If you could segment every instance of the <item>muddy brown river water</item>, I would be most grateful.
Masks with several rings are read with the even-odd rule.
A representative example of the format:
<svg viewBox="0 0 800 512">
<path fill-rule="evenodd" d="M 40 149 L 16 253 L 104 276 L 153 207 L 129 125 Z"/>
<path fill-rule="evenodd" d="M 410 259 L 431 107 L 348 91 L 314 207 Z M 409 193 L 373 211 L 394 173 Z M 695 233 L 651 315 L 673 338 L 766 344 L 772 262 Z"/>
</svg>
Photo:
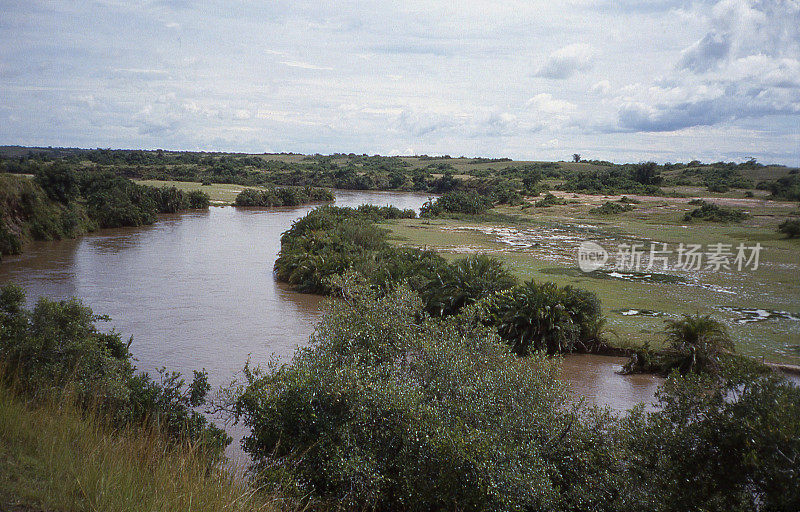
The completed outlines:
<svg viewBox="0 0 800 512">
<path fill-rule="evenodd" d="M 165 216 L 152 226 L 101 231 L 73 240 L 32 243 L 21 256 L 4 258 L 0 265 L 0 283 L 16 282 L 27 290 L 31 304 L 41 295 L 56 298 L 79 297 L 96 312 L 113 318 L 109 325 L 134 340 L 131 348 L 140 369 L 151 371 L 161 367 L 191 375 L 191 370 L 205 368 L 214 387 L 229 382 L 249 358 L 253 363 L 266 362 L 273 354 L 288 361 L 296 347 L 307 342 L 320 315 L 320 297 L 292 292 L 274 279 L 272 269 L 280 247 L 279 235 L 313 207 L 254 209 L 214 206 L 207 211 Z M 577 397 L 622 411 L 640 402 L 650 402 L 661 379 L 651 376 L 621 376 L 615 373 L 623 361 L 619 358 L 577 355 L 565 357 L 562 373 Z M 366 203 L 418 209 L 427 198 L 423 195 L 385 192 L 336 191 L 336 205 L 355 206 Z"/>
</svg>

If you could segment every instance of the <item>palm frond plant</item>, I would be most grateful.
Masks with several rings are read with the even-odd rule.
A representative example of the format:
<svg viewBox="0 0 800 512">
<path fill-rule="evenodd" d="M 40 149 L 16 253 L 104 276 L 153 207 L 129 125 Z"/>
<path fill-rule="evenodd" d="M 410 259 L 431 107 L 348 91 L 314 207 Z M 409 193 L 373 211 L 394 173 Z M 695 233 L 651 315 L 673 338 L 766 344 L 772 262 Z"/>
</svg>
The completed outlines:
<svg viewBox="0 0 800 512">
<path fill-rule="evenodd" d="M 665 352 L 666 359 L 665 363 L 667 371 L 676 367 L 681 373 L 707 371 L 713 371 L 718 369 L 721 357 L 735 351 L 734 345 L 724 324 L 707 315 L 694 314 L 689 316 L 685 314 L 680 320 L 666 320 L 666 330 L 669 347 Z"/>
</svg>

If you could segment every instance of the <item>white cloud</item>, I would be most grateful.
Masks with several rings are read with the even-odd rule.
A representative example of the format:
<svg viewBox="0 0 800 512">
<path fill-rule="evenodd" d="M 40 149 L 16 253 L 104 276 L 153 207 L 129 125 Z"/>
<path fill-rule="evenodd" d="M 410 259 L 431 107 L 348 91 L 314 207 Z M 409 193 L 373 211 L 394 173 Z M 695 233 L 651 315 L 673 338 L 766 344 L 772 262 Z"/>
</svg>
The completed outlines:
<svg viewBox="0 0 800 512">
<path fill-rule="evenodd" d="M 602 80 L 597 82 L 591 87 L 591 91 L 598 94 L 605 96 L 611 94 L 612 90 L 611 84 L 609 80 Z"/>
<path fill-rule="evenodd" d="M 46 11 L 35 2 L 14 2 L 3 12 L 0 40 L 15 43 L 0 46 L 1 144 L 33 144 L 93 147 L 136 147 L 249 151 L 347 152 L 366 153 L 414 148 L 414 152 L 562 159 L 577 151 L 587 157 L 614 160 L 730 159 L 747 156 L 790 164 L 800 164 L 800 3 L 796 0 L 621 0 L 617 2 L 469 2 L 457 5 L 443 0 L 403 2 L 268 2 L 211 0 L 205 9 L 185 0 L 134 2 L 108 1 L 96 3 L 66 2 Z"/>
<path fill-rule="evenodd" d="M 553 79 L 564 79 L 569 77 L 578 71 L 586 70 L 591 66 L 594 53 L 592 46 L 584 43 L 576 43 L 564 47 L 551 53 L 546 60 L 535 72 L 535 76 Z"/>
<path fill-rule="evenodd" d="M 237 109 L 234 113 L 234 118 L 238 120 L 247 120 L 251 118 L 252 117 L 251 113 L 247 110 L 241 109 Z"/>
<path fill-rule="evenodd" d="M 567 101 L 556 99 L 549 93 L 541 93 L 527 100 L 526 106 L 547 114 L 567 114 L 572 113 L 575 109 L 575 105 Z"/>
<path fill-rule="evenodd" d="M 701 72 L 706 71 L 716 65 L 718 62 L 726 57 L 730 49 L 730 43 L 728 34 L 719 33 L 715 31 L 711 31 L 700 40 L 684 50 L 683 50 L 679 66 L 697 72 Z"/>
<path fill-rule="evenodd" d="M 334 69 L 330 67 L 320 66 L 304 62 L 296 61 L 281 61 L 280 64 L 291 67 L 312 70 L 331 70 Z"/>
</svg>

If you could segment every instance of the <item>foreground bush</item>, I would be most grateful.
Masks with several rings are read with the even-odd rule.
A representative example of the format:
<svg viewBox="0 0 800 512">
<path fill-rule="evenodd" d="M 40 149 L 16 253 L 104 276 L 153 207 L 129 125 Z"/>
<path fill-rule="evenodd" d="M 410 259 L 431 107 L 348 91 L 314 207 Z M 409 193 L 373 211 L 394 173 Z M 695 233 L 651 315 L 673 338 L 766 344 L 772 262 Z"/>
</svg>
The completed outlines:
<svg viewBox="0 0 800 512">
<path fill-rule="evenodd" d="M 230 439 L 225 432 L 210 423 L 193 409 L 204 404 L 209 387 L 205 372 L 195 372 L 193 382 L 187 386 L 179 374 L 162 371 L 159 380 L 155 381 L 146 373 L 136 373 L 129 350 L 131 340 L 123 341 L 119 333 L 98 331 L 95 322 L 108 319 L 93 314 L 92 310 L 76 299 L 53 301 L 41 298 L 32 310 L 25 309 L 25 294 L 18 286 L 8 285 L 0 288 L 0 361 L 6 383 L 13 383 L 26 395 L 36 399 L 45 399 L 52 393 L 69 387 L 77 403 L 86 407 L 98 408 L 120 425 L 136 425 L 151 424 L 178 440 L 186 439 L 202 444 L 209 453 L 220 455 Z"/>
<path fill-rule="evenodd" d="M 618 467 L 626 476 L 619 510 L 646 510 L 658 512 L 676 512 L 689 510 L 786 512 L 800 509 L 800 388 L 755 363 L 739 359 L 725 364 L 718 376 L 706 374 L 669 378 L 659 393 L 656 411 L 645 414 L 641 408 L 619 422 L 621 447 Z"/>
<path fill-rule="evenodd" d="M 687 511 L 797 511 L 800 495 L 800 390 L 756 363 L 733 359 L 723 361 L 716 374 L 671 374 L 649 413 L 641 406 L 623 417 L 573 404 L 559 376 L 558 362 L 536 351 L 527 360 L 516 357 L 493 331 L 480 325 L 478 306 L 444 319 L 427 317 L 416 294 L 402 287 L 382 297 L 351 272 L 334 283 L 338 299 L 329 304 L 309 347 L 299 349 L 290 363 L 246 371 L 247 381 L 230 391 L 232 411 L 251 430 L 242 445 L 252 456 L 263 488 L 291 489 L 310 509 L 407 510 Z"/>
<path fill-rule="evenodd" d="M 261 471 L 278 481 L 292 480 L 299 494 L 335 503 L 346 509 L 409 510 L 569 510 L 575 507 L 600 507 L 613 496 L 606 481 L 610 452 L 604 451 L 605 422 L 599 419 L 583 422 L 569 405 L 556 362 L 538 355 L 526 360 L 519 359 L 487 328 L 463 318 L 440 320 L 427 317 L 417 296 L 404 287 L 380 299 L 352 273 L 336 282 L 341 299 L 330 303 L 309 347 L 298 350 L 291 363 L 248 373 L 249 379 L 235 403 L 235 413 L 251 431 L 242 444 Z"/>
</svg>

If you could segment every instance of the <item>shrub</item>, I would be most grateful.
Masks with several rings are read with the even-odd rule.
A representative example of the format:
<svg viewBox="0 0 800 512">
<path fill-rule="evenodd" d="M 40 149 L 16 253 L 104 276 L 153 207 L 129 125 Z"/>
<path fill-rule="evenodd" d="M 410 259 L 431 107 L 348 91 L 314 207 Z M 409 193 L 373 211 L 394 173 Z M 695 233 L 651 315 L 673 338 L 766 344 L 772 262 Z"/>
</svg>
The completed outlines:
<svg viewBox="0 0 800 512">
<path fill-rule="evenodd" d="M 661 192 L 657 185 L 660 181 L 660 176 L 652 166 L 646 164 L 639 166 L 622 166 L 600 171 L 570 173 L 561 188 L 569 192 L 582 192 L 590 194 L 596 194 L 611 195 L 620 193 L 637 194 L 656 194 Z"/>
<path fill-rule="evenodd" d="M 744 360 L 736 360 L 727 365 L 719 376 L 699 375 L 669 378 L 659 392 L 656 410 L 647 414 L 640 408 L 619 424 L 621 447 L 618 469 L 627 476 L 619 510 L 681 511 L 686 510 L 744 510 L 781 511 L 796 510 L 800 500 L 800 471 L 797 461 L 800 456 L 800 389 L 779 376 Z"/>
<path fill-rule="evenodd" d="M 800 174 L 795 173 L 782 177 L 775 181 L 766 183 L 764 187 L 769 190 L 774 198 L 795 201 L 800 201 Z"/>
<path fill-rule="evenodd" d="M 800 220 L 796 219 L 788 219 L 783 222 L 778 226 L 777 231 L 784 234 L 789 238 L 794 238 L 800 236 Z"/>
<path fill-rule="evenodd" d="M 680 320 L 666 320 L 666 333 L 669 346 L 658 351 L 652 351 L 648 345 L 633 353 L 630 360 L 623 369 L 624 373 L 654 372 L 666 375 L 675 369 L 682 374 L 693 373 L 718 373 L 728 356 L 734 352 L 734 345 L 728 334 L 726 327 L 718 321 L 707 315 L 684 315 Z"/>
<path fill-rule="evenodd" d="M 465 258 L 459 259 L 446 266 L 428 282 L 420 293 L 427 311 L 432 315 L 445 316 L 453 314 L 459 311 L 464 307 L 495 293 L 510 288 L 516 284 L 516 280 L 504 266 L 497 260 L 485 255 L 472 255 Z"/>
<path fill-rule="evenodd" d="M 698 208 L 685 214 L 684 221 L 701 220 L 712 222 L 740 222 L 747 218 L 747 214 L 739 210 L 721 206 L 707 202 L 702 201 L 694 204 L 703 204 Z"/>
<path fill-rule="evenodd" d="M 330 302 L 309 347 L 298 350 L 290 364 L 247 372 L 247 378 L 233 405 L 238 418 L 251 430 L 242 442 L 268 485 L 276 480 L 293 480 L 298 493 L 312 500 L 333 502 L 346 509 L 401 510 L 570 510 L 580 507 L 597 509 L 613 497 L 606 471 L 611 462 L 607 444 L 600 441 L 609 428 L 605 420 L 584 423 L 567 405 L 567 393 L 559 378 L 558 364 L 539 355 L 526 360 L 517 359 L 487 328 L 463 318 L 428 319 L 417 296 L 403 287 L 380 299 L 352 274 L 337 282 L 341 300 Z"/>
<path fill-rule="evenodd" d="M 514 352 L 520 355 L 527 355 L 535 351 L 545 351 L 550 354 L 568 352 L 595 344 L 602 318 L 599 300 L 593 293 L 569 286 L 559 287 L 553 283 L 539 283 L 528 281 L 522 285 L 493 296 L 483 304 L 483 320 L 485 324 L 494 326 L 500 335 L 511 347 Z"/>
<path fill-rule="evenodd" d="M 474 192 L 468 192 L 458 191 L 456 192 L 449 192 L 435 200 L 426 202 L 420 210 L 420 217 L 425 218 L 429 218 L 450 213 L 476 215 L 484 213 L 493 206 L 491 200 Z"/>
<path fill-rule="evenodd" d="M 58 163 L 53 165 L 40 167 L 36 172 L 34 176 L 34 180 L 46 193 L 53 201 L 57 201 L 66 204 L 75 200 L 78 196 L 80 191 L 76 174 L 72 171 L 63 163 Z"/>
<path fill-rule="evenodd" d="M 568 204 L 566 200 L 558 197 L 548 192 L 543 198 L 539 200 L 534 203 L 534 207 L 549 207 L 557 205 L 563 205 Z"/>
<path fill-rule="evenodd" d="M 301 189 L 295 188 L 271 188 L 263 189 L 245 188 L 237 195 L 234 205 L 239 206 L 273 207 L 290 206 L 296 206 L 313 202 L 333 201 L 333 194 L 327 189 L 322 189 L 307 187 Z"/>
<path fill-rule="evenodd" d="M 205 372 L 195 372 L 193 381 L 187 388 L 179 374 L 162 371 L 160 382 L 154 382 L 146 372 L 136 374 L 128 348 L 132 340 L 124 341 L 116 331 L 105 333 L 97 329 L 95 323 L 109 318 L 96 315 L 76 298 L 57 302 L 41 297 L 31 311 L 24 308 L 25 295 L 22 289 L 12 284 L 0 288 L 0 359 L 4 372 L 0 377 L 14 380 L 24 393 L 37 398 L 46 398 L 49 393 L 71 389 L 79 403 L 86 407 L 101 408 L 115 423 L 141 425 L 150 421 L 175 438 L 202 442 L 212 455 L 219 456 L 230 440 L 225 432 L 211 424 L 193 408 L 203 404 L 209 388 Z"/>
<path fill-rule="evenodd" d="M 379 206 L 364 204 L 358 207 L 357 211 L 374 220 L 387 219 L 399 219 L 403 218 L 410 219 L 416 218 L 416 212 L 412 209 L 408 209 L 400 210 L 399 208 L 392 206 Z"/>
<path fill-rule="evenodd" d="M 77 201 L 71 201 L 66 204 L 52 200 L 36 181 L 23 177 L 8 175 L 0 175 L 0 254 L 15 254 L 21 252 L 24 242 L 32 239 L 41 240 L 54 240 L 78 235 L 95 227 L 94 223 L 89 219 L 84 206 Z"/>
<path fill-rule="evenodd" d="M 617 202 L 612 202 L 606 201 L 602 206 L 590 209 L 588 213 L 595 214 L 606 215 L 617 214 L 633 210 L 633 206 L 628 204 L 624 204 Z"/>
</svg>

